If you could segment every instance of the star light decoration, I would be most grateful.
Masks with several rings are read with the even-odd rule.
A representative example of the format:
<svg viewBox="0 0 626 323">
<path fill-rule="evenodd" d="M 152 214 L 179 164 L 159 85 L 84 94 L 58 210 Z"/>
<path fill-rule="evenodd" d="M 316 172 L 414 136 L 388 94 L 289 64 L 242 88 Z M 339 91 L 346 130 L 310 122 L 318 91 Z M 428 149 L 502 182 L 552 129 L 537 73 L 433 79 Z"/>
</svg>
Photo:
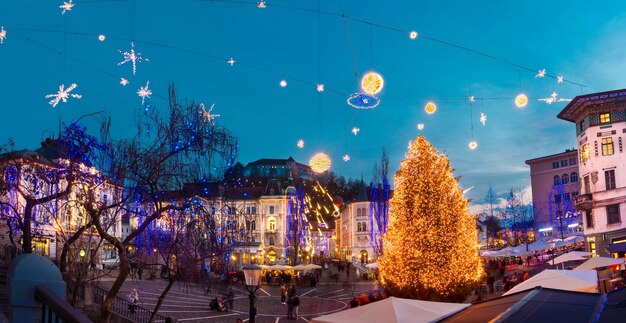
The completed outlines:
<svg viewBox="0 0 626 323">
<path fill-rule="evenodd" d="M 60 101 L 66 103 L 69 97 L 80 99 L 82 98 L 82 96 L 78 94 L 71 94 L 69 93 L 77 87 L 77 83 L 73 83 L 68 87 L 66 89 L 64 84 L 61 84 L 57 93 L 55 94 L 49 94 L 44 97 L 47 99 L 54 98 L 48 102 L 53 108 L 57 106 Z"/>
<path fill-rule="evenodd" d="M 558 98 L 558 94 L 555 92 L 554 92 L 549 96 L 551 97 L 537 99 L 538 101 L 542 101 L 548 104 L 551 104 L 557 102 L 568 102 L 572 100 L 573 99 L 562 98 Z"/>
<path fill-rule="evenodd" d="M 475 102 L 475 97 L 474 96 L 470 96 L 469 98 L 469 102 L 473 102 L 471 103 Z"/>
<path fill-rule="evenodd" d="M 303 140 L 301 138 L 299 141 L 298 139 L 297 146 L 299 148 L 303 148 L 305 144 Z"/>
<path fill-rule="evenodd" d="M 353 127 L 351 131 L 355 136 L 359 133 L 360 129 L 361 128 L 355 127 Z"/>
<path fill-rule="evenodd" d="M 6 40 L 6 31 L 2 25 L 0 28 L 0 44 L 2 44 L 4 40 L 5 38 Z"/>
<path fill-rule="evenodd" d="M 141 53 L 139 52 L 135 52 L 134 47 L 134 42 L 131 42 L 131 51 L 129 52 L 123 52 L 120 50 L 117 51 L 122 54 L 124 58 L 125 59 L 117 64 L 119 66 L 124 64 L 128 62 L 132 62 L 133 70 L 133 75 L 136 75 L 136 64 L 145 60 L 145 61 L 149 61 L 149 59 L 141 57 Z"/>
<path fill-rule="evenodd" d="M 486 124 L 487 118 L 486 113 L 485 115 L 482 111 L 480 114 L 480 121 L 483 126 L 487 125 Z"/>
<path fill-rule="evenodd" d="M 424 129 L 424 125 L 423 123 L 419 123 L 418 125 L 417 123 L 417 128 L 420 132 L 421 131 Z"/>
<path fill-rule="evenodd" d="M 557 76 L 557 83 L 563 83 L 564 81 L 564 77 L 562 76 Z"/>
<path fill-rule="evenodd" d="M 213 109 L 215 104 L 212 104 L 209 110 L 207 111 L 203 103 L 201 103 L 200 105 L 201 111 L 202 109 L 201 114 L 206 120 L 205 122 L 208 121 L 212 127 L 213 125 L 214 127 L 214 121 L 213 121 L 215 118 L 221 116 L 218 114 L 213 114 L 211 113 Z"/>
<path fill-rule="evenodd" d="M 121 79 L 120 77 L 120 84 L 123 86 L 125 86 L 129 84 L 129 81 L 126 79 L 122 77 Z"/>
<path fill-rule="evenodd" d="M 541 78 L 545 77 L 546 73 L 546 69 L 542 69 L 540 70 L 539 70 L 537 74 L 534 76 L 537 78 Z"/>
<path fill-rule="evenodd" d="M 320 84 L 322 83 L 316 85 L 316 87 L 317 91 L 320 92 L 324 92 L 324 84 Z"/>
<path fill-rule="evenodd" d="M 263 9 L 267 7 L 266 4 L 267 3 L 263 0 L 257 2 L 257 7 Z"/>
<path fill-rule="evenodd" d="M 149 88 L 149 82 L 148 80 L 145 87 L 139 87 L 141 88 L 137 91 L 138 97 L 139 95 L 142 99 L 142 106 L 145 102 L 145 98 L 150 98 L 151 94 L 152 96 L 152 92 Z"/>
<path fill-rule="evenodd" d="M 63 14 L 67 11 L 71 11 L 73 6 L 75 6 L 75 3 L 74 5 L 73 0 L 69 0 L 69 2 L 63 2 L 63 4 L 58 7 L 62 9 L 63 9 L 62 14 Z"/>
<path fill-rule="evenodd" d="M 228 65 L 229 63 L 232 68 L 236 62 L 232 57 L 227 61 Z"/>
<path fill-rule="evenodd" d="M 342 157 L 342 158 L 344 162 L 346 162 L 350 161 L 350 156 L 347 154 Z"/>
</svg>

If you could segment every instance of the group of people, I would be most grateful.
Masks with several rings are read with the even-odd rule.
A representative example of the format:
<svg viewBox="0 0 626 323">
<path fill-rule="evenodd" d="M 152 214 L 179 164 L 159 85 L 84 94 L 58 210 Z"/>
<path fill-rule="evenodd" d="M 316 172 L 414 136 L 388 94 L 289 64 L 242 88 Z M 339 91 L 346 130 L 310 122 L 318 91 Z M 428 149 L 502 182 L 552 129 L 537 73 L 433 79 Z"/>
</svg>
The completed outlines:
<svg viewBox="0 0 626 323">
<path fill-rule="evenodd" d="M 352 300 L 350 302 L 350 308 L 353 308 L 371 303 L 381 300 L 387 297 L 386 294 L 382 294 L 378 291 L 372 291 L 374 292 L 370 292 L 367 296 L 364 292 L 358 297 L 354 296 Z"/>
<path fill-rule="evenodd" d="M 510 278 L 508 275 L 504 275 L 502 279 L 503 287 L 503 291 L 506 292 L 508 291 L 516 285 L 528 279 L 529 275 L 527 271 L 523 271 L 523 272 L 518 274 L 518 272 L 515 272 Z"/>
<path fill-rule="evenodd" d="M 299 315 L 299 311 L 300 299 L 296 292 L 295 284 L 291 284 L 287 286 L 285 284 L 281 284 L 280 290 L 281 294 L 281 304 L 288 306 L 287 319 L 296 319 L 297 321 Z"/>
</svg>

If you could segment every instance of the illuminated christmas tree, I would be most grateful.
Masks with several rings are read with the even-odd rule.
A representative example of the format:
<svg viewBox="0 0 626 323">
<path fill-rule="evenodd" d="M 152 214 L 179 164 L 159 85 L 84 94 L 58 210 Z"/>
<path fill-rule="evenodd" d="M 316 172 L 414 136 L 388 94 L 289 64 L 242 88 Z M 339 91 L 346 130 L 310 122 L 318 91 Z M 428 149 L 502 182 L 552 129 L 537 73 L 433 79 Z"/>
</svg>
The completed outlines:
<svg viewBox="0 0 626 323">
<path fill-rule="evenodd" d="M 476 219 L 469 214 L 468 204 L 454 177 L 448 159 L 437 151 L 424 137 L 420 136 L 411 144 L 407 154 L 394 178 L 395 191 L 390 201 L 389 222 L 388 230 L 384 237 L 384 252 L 380 264 L 380 282 L 392 296 L 426 300 L 458 302 L 464 301 L 472 290 L 481 279 L 484 273 L 482 264 L 477 251 L 477 240 Z"/>
</svg>

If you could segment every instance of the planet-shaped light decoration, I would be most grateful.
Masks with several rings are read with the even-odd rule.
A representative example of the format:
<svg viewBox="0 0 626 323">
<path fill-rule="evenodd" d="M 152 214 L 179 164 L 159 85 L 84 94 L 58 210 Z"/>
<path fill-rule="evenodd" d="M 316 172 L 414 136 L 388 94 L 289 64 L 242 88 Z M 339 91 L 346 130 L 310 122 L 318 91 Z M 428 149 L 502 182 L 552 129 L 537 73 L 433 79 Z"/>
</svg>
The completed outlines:
<svg viewBox="0 0 626 323">
<path fill-rule="evenodd" d="M 528 103 L 528 98 L 525 94 L 521 93 L 515 97 L 515 105 L 519 108 L 524 108 Z"/>
<path fill-rule="evenodd" d="M 98 40 L 100 41 L 104 41 L 106 38 L 107 37 L 103 34 L 101 34 L 98 36 Z"/>
<path fill-rule="evenodd" d="M 418 33 L 415 31 L 411 31 L 409 34 L 410 39 L 414 40 L 415 39 L 418 37 Z"/>
<path fill-rule="evenodd" d="M 361 90 L 365 93 L 370 95 L 374 95 L 378 93 L 382 90 L 384 85 L 384 81 L 381 75 L 374 71 L 370 71 L 363 76 L 361 80 Z"/>
<path fill-rule="evenodd" d="M 424 129 L 424 124 L 422 123 L 420 123 L 417 125 L 417 129 L 421 131 L 422 130 Z"/>
<path fill-rule="evenodd" d="M 437 108 L 436 104 L 431 101 L 428 101 L 424 108 L 426 113 L 429 114 L 433 114 L 436 112 Z"/>
<path fill-rule="evenodd" d="M 279 84 L 280 84 L 280 86 L 284 88 L 285 87 L 287 86 L 287 81 L 285 80 L 281 80 Z"/>
<path fill-rule="evenodd" d="M 359 92 L 355 93 L 348 97 L 347 102 L 351 107 L 359 109 L 372 109 L 377 107 L 380 103 L 380 99 L 372 95 L 369 95 L 365 93 Z"/>
<path fill-rule="evenodd" d="M 475 150 L 476 149 L 478 145 L 476 141 L 473 140 L 469 142 L 468 146 L 471 150 Z"/>
<path fill-rule="evenodd" d="M 311 158 L 309 162 L 310 166 L 313 171 L 317 173 L 321 173 L 325 172 L 329 169 L 331 165 L 331 161 L 329 157 L 324 153 L 318 153 Z"/>
</svg>

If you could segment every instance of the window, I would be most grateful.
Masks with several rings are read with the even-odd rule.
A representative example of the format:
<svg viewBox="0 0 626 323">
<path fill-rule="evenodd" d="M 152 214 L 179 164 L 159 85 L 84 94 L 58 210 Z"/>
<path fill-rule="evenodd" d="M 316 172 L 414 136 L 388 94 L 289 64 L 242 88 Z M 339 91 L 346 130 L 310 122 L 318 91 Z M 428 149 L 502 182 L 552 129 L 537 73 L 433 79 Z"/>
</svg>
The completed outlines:
<svg viewBox="0 0 626 323">
<path fill-rule="evenodd" d="M 578 128 L 579 132 L 583 132 L 585 128 L 584 127 L 584 120 L 582 121 L 578 124 Z"/>
<path fill-rule="evenodd" d="M 577 164 L 577 162 L 576 158 L 569 158 L 569 165 L 572 166 Z"/>
<path fill-rule="evenodd" d="M 249 223 L 251 223 L 250 228 L 250 230 L 256 230 L 256 222 L 257 221 L 253 220 Z"/>
<path fill-rule="evenodd" d="M 269 214 L 274 214 L 275 212 L 275 208 L 272 204 L 270 207 L 269 205 Z"/>
<path fill-rule="evenodd" d="M 357 228 L 357 232 L 361 232 L 362 231 L 362 227 L 361 222 L 358 222 Z"/>
<path fill-rule="evenodd" d="M 620 215 L 619 204 L 613 204 L 615 205 L 610 205 L 606 207 L 607 219 L 607 224 L 612 224 L 619 223 L 621 222 Z"/>
<path fill-rule="evenodd" d="M 560 167 L 567 167 L 568 163 L 568 160 L 564 159 L 566 160 L 561 160 L 560 163 Z"/>
<path fill-rule="evenodd" d="M 268 229 L 271 231 L 276 231 L 276 221 L 275 219 L 271 219 L 270 221 L 269 219 L 269 224 Z"/>
<path fill-rule="evenodd" d="M 357 208 L 356 216 L 359 217 L 361 216 L 361 211 L 362 209 L 361 208 Z"/>
<path fill-rule="evenodd" d="M 585 194 L 589 194 L 591 193 L 590 186 L 590 181 L 589 176 L 585 176 L 583 180 L 584 180 L 584 188 Z"/>
<path fill-rule="evenodd" d="M 605 156 L 612 155 L 614 154 L 614 150 L 613 141 L 611 137 L 607 137 L 609 138 L 602 138 L 602 155 Z"/>
<path fill-rule="evenodd" d="M 602 113 L 599 115 L 600 123 L 603 124 L 609 123 L 611 122 L 611 118 L 610 113 Z"/>
<path fill-rule="evenodd" d="M 605 172 L 605 178 L 606 190 L 616 189 L 615 173 L 615 170 L 608 170 L 606 171 Z"/>
<path fill-rule="evenodd" d="M 558 186 L 560 184 L 561 180 L 559 176 L 557 175 L 556 174 L 553 178 L 553 184 L 554 186 Z"/>
<path fill-rule="evenodd" d="M 574 183 L 578 182 L 578 176 L 577 172 L 572 172 L 570 175 L 570 180 L 573 184 Z"/>
<path fill-rule="evenodd" d="M 269 238 L 269 245 L 274 245 L 274 238 L 275 237 L 271 236 Z"/>
<path fill-rule="evenodd" d="M 563 184 L 568 184 L 569 182 L 569 175 L 566 173 L 562 175 L 561 180 Z"/>
<path fill-rule="evenodd" d="M 559 168 L 559 162 L 557 161 L 553 161 L 552 164 L 552 168 L 554 169 Z"/>
<path fill-rule="evenodd" d="M 364 221 L 362 224 L 362 231 L 367 231 L 366 227 L 366 223 Z"/>
<path fill-rule="evenodd" d="M 587 210 L 586 212 L 585 210 L 585 217 L 586 227 L 589 228 L 594 228 L 593 215 L 591 210 Z"/>
</svg>

